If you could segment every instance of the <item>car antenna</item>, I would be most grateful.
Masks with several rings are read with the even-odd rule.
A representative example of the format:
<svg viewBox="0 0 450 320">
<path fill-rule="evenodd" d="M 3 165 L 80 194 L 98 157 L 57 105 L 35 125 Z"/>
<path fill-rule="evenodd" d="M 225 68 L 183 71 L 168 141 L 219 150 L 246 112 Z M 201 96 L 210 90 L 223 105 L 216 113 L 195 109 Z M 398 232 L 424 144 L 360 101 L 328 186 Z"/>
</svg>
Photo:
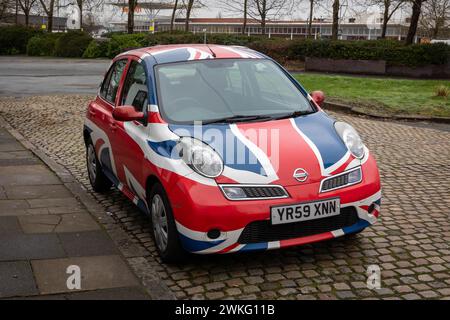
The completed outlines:
<svg viewBox="0 0 450 320">
<path fill-rule="evenodd" d="M 213 57 L 216 58 L 216 56 L 215 52 L 211 49 L 209 45 L 207 44 L 208 49 L 211 51 Z"/>
</svg>

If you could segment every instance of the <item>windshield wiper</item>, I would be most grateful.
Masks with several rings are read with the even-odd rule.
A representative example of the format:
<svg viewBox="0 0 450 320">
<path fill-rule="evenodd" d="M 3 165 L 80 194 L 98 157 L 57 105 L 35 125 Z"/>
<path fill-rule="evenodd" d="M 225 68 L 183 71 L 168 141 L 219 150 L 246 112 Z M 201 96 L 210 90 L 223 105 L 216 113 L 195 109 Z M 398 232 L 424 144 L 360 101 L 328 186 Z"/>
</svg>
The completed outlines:
<svg viewBox="0 0 450 320">
<path fill-rule="evenodd" d="M 279 120 L 280 119 L 292 118 L 309 114 L 313 113 L 315 111 L 295 111 L 290 113 L 284 114 L 282 115 L 277 117 L 273 117 L 273 119 Z"/>
<path fill-rule="evenodd" d="M 230 123 L 239 122 L 256 121 L 260 121 L 258 120 L 264 121 L 271 120 L 274 118 L 270 116 L 252 115 L 236 115 L 234 116 L 221 118 L 203 121 L 204 125 L 216 123 Z"/>
</svg>

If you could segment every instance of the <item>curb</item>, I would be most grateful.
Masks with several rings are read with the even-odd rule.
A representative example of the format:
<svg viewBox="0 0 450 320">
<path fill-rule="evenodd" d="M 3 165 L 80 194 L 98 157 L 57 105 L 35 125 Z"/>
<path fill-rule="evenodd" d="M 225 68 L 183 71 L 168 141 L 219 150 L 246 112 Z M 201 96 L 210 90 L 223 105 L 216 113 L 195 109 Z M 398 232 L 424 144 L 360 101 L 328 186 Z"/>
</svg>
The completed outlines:
<svg viewBox="0 0 450 320">
<path fill-rule="evenodd" d="M 330 111 L 338 111 L 350 114 L 361 115 L 377 119 L 385 120 L 416 121 L 420 121 L 437 123 L 450 124 L 450 117 L 435 117 L 416 115 L 391 115 L 391 116 L 372 113 L 364 111 L 357 107 L 353 107 L 349 105 L 339 103 L 331 102 L 324 102 L 323 108 Z"/>
<path fill-rule="evenodd" d="M 121 254 L 122 257 L 136 277 L 140 280 L 141 284 L 151 299 L 156 300 L 176 300 L 176 297 L 162 281 L 157 272 L 144 257 L 126 257 L 121 248 L 109 230 L 104 227 L 103 223 L 112 217 L 106 215 L 105 209 L 97 202 L 93 196 L 89 194 L 65 167 L 59 164 L 48 156 L 41 150 L 36 147 L 31 143 L 19 132 L 15 129 L 0 115 L 0 126 L 7 130 L 10 134 L 26 148 L 39 158 L 50 170 L 56 174 L 66 188 L 72 193 L 74 197 L 84 205 L 88 211 L 105 231 L 112 240 Z M 145 268 L 141 267 L 145 264 Z M 149 274 L 148 270 L 152 272 Z"/>
</svg>

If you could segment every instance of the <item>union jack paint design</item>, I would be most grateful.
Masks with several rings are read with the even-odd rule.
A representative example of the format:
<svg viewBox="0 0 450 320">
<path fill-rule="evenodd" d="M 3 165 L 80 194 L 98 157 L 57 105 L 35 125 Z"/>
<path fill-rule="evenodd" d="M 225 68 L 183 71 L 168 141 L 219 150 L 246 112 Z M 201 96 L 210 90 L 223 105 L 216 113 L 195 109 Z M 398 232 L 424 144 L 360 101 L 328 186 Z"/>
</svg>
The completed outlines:
<svg viewBox="0 0 450 320">
<path fill-rule="evenodd" d="M 211 45 L 172 45 L 138 49 L 121 54 L 114 59 L 136 60 L 146 67 L 149 89 L 148 106 L 149 122 L 147 126 L 135 121 L 117 122 L 114 130 L 109 126 L 114 106 L 98 96 L 89 106 L 85 122 L 84 134 L 92 140 L 104 172 L 117 188 L 143 211 L 149 213 L 146 195 L 148 177 L 156 177 L 164 187 L 171 203 L 180 239 L 185 249 L 198 254 L 221 253 L 255 250 L 268 250 L 304 244 L 333 238 L 360 231 L 377 221 L 381 203 L 381 189 L 377 166 L 367 147 L 364 158 L 358 159 L 351 154 L 334 129 L 334 120 L 319 108 L 315 113 L 294 118 L 263 122 L 205 125 L 199 129 L 192 125 L 180 125 L 168 124 L 161 116 L 157 101 L 154 71 L 154 66 L 159 64 L 204 59 L 269 59 L 264 55 L 248 48 Z M 293 239 L 255 243 L 239 243 L 239 237 L 250 222 L 269 220 L 271 206 L 287 205 L 339 197 L 341 208 L 352 207 L 357 211 L 358 220 L 355 224 L 323 233 Z M 178 153 L 174 151 L 181 136 L 198 138 L 216 150 L 224 161 L 224 172 L 215 179 L 200 175 L 185 163 Z M 219 188 L 220 184 L 281 185 L 289 192 L 289 198 L 268 200 L 236 201 L 227 200 Z M 362 180 L 359 184 L 324 193 L 320 193 L 320 184 L 323 179 L 361 166 Z M 309 173 L 307 182 L 301 183 L 292 178 L 293 172 L 300 167 Z M 213 228 L 221 230 L 220 236 L 213 240 L 208 238 L 207 232 Z M 312 101 L 301 85 L 295 82 L 296 86 Z"/>
</svg>

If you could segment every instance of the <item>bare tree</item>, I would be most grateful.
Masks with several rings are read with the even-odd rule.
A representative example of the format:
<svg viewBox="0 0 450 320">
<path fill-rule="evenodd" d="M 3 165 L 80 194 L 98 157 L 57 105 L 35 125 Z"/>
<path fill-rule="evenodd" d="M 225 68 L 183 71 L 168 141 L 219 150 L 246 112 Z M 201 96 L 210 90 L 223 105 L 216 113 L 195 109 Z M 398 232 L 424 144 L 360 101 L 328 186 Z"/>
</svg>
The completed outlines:
<svg viewBox="0 0 450 320">
<path fill-rule="evenodd" d="M 188 0 L 188 2 L 186 8 L 185 28 L 185 31 L 188 32 L 189 30 L 189 21 L 192 10 L 194 4 L 194 0 Z"/>
<path fill-rule="evenodd" d="M 137 5 L 137 0 L 128 0 L 128 12 L 127 31 L 130 35 L 131 34 L 134 32 L 134 12 Z"/>
<path fill-rule="evenodd" d="M 175 0 L 174 6 L 172 11 L 170 27 L 170 32 L 172 33 L 174 28 L 174 24 L 177 8 L 178 10 L 178 0 Z"/>
<path fill-rule="evenodd" d="M 450 26 L 450 0 L 428 0 L 424 5 L 422 11 L 422 16 L 420 20 L 420 25 L 428 34 L 432 38 L 437 38 L 441 34 L 442 30 Z"/>
<path fill-rule="evenodd" d="M 242 28 L 241 33 L 245 35 L 247 28 L 248 19 L 249 13 L 248 15 L 249 2 L 253 0 L 228 0 L 225 2 L 221 2 L 218 4 L 220 8 L 222 8 L 226 11 L 241 16 L 242 14 Z"/>
<path fill-rule="evenodd" d="M 47 30 L 48 32 L 52 32 L 53 28 L 53 20 L 54 12 L 55 0 L 39 0 L 44 11 L 47 16 L 48 20 Z"/>
<path fill-rule="evenodd" d="M 13 0 L 0 0 L 0 21 L 2 21 L 4 19 L 12 16 L 14 11 L 15 4 Z"/>
<path fill-rule="evenodd" d="M 338 39 L 339 25 L 339 18 L 340 4 L 340 0 L 334 0 L 332 7 L 332 37 L 331 35 L 332 40 L 336 40 Z"/>
<path fill-rule="evenodd" d="M 249 0 L 248 5 L 249 3 L 248 12 L 249 16 L 259 21 L 261 26 L 262 35 L 266 34 L 266 27 L 267 19 L 272 18 L 278 17 L 283 14 L 287 11 L 292 8 L 294 2 L 290 0 Z"/>
<path fill-rule="evenodd" d="M 412 12 L 410 24 L 406 39 L 406 44 L 412 44 L 416 35 L 417 31 L 418 24 L 420 17 L 422 9 L 422 4 L 427 0 L 409 0 L 412 4 Z"/>
<path fill-rule="evenodd" d="M 99 8 L 104 4 L 104 0 L 75 0 L 75 4 L 76 4 L 79 10 L 79 14 L 80 30 L 83 29 L 83 25 L 84 15 L 86 12 L 91 15 L 90 16 L 90 20 L 92 23 L 93 11 Z"/>
<path fill-rule="evenodd" d="M 30 12 L 34 5 L 37 0 L 17 0 L 20 7 L 25 17 L 25 25 L 28 26 L 29 26 L 29 18 Z"/>
<path fill-rule="evenodd" d="M 311 37 L 312 33 L 312 25 L 313 15 L 315 0 L 309 0 L 310 4 L 309 14 L 308 25 L 308 37 Z"/>
<path fill-rule="evenodd" d="M 244 0 L 243 5 L 243 19 L 242 30 L 242 34 L 245 34 L 246 32 L 247 27 L 248 11 L 248 0 Z"/>
</svg>

